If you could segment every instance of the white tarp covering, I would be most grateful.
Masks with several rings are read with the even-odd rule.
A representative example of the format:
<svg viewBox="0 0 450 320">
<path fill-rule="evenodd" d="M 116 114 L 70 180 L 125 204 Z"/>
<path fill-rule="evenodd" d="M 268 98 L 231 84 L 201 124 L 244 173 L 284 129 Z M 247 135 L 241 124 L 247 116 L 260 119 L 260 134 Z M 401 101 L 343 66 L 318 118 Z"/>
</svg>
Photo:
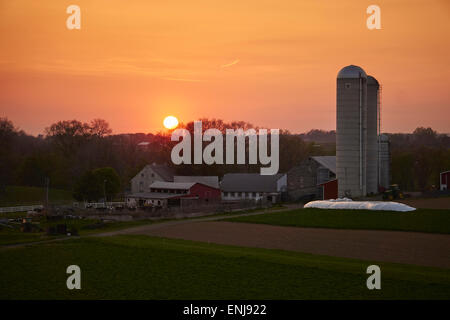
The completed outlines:
<svg viewBox="0 0 450 320">
<path fill-rule="evenodd" d="M 354 209 L 373 210 L 396 211 L 404 212 L 413 211 L 417 209 L 401 203 L 395 202 L 373 201 L 353 201 L 347 198 L 343 198 L 341 199 L 335 199 L 315 201 L 311 201 L 304 205 L 304 208 L 336 209 Z"/>
</svg>

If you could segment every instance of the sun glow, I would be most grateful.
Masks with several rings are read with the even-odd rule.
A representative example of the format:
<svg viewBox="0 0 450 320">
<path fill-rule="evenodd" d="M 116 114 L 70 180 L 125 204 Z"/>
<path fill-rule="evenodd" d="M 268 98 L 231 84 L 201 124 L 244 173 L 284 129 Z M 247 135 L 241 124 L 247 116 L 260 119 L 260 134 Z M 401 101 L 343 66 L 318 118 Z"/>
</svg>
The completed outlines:
<svg viewBox="0 0 450 320">
<path fill-rule="evenodd" d="M 172 116 L 168 116 L 164 119 L 163 123 L 165 128 L 169 129 L 173 129 L 177 127 L 178 125 L 178 119 L 176 117 Z"/>
</svg>

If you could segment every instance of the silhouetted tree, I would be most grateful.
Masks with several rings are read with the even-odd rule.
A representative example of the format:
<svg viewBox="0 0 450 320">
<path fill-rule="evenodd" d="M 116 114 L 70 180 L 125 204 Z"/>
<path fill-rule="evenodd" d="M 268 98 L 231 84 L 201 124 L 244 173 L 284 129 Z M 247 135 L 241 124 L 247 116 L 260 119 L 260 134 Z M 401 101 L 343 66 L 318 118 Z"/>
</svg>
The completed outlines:
<svg viewBox="0 0 450 320">
<path fill-rule="evenodd" d="M 89 129 L 89 131 L 90 135 L 91 135 L 99 137 L 104 137 L 111 134 L 112 132 L 111 128 L 109 127 L 109 123 L 102 119 L 95 119 L 90 122 Z"/>
<path fill-rule="evenodd" d="M 86 200 L 89 201 L 96 201 L 105 196 L 110 199 L 112 199 L 120 192 L 121 188 L 120 179 L 117 173 L 113 168 L 106 167 L 92 170 L 85 172 L 77 182 L 74 189 L 74 198 L 80 201 Z"/>
</svg>

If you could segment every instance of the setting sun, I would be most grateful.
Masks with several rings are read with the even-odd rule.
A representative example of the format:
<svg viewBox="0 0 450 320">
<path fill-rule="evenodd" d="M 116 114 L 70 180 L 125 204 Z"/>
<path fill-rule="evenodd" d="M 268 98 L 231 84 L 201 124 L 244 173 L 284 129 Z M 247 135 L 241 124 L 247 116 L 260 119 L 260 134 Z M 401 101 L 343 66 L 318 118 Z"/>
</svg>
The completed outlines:
<svg viewBox="0 0 450 320">
<path fill-rule="evenodd" d="M 178 119 L 176 117 L 172 116 L 168 116 L 164 119 L 163 123 L 165 128 L 169 129 L 173 129 L 177 127 L 178 125 Z"/>
</svg>

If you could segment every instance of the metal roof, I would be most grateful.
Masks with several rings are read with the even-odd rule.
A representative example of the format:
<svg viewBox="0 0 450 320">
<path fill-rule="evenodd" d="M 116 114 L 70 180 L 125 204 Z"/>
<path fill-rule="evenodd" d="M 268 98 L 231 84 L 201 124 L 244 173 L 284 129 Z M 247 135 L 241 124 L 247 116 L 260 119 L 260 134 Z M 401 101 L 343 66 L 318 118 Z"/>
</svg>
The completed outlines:
<svg viewBox="0 0 450 320">
<path fill-rule="evenodd" d="M 314 157 L 310 157 L 321 165 L 329 170 L 335 174 L 336 174 L 336 156 L 312 156 Z"/>
<path fill-rule="evenodd" d="M 219 188 L 219 181 L 218 176 L 174 176 L 174 182 L 184 182 L 182 183 L 193 182 L 199 183 L 215 188 Z"/>
<path fill-rule="evenodd" d="M 338 79 L 347 78 L 367 78 L 367 74 L 365 72 L 361 67 L 353 65 L 350 65 L 345 67 L 340 70 L 337 76 Z"/>
<path fill-rule="evenodd" d="M 192 186 L 196 184 L 198 182 L 171 182 L 155 181 L 154 183 L 150 185 L 150 188 L 167 189 L 176 189 L 189 190 Z"/>
<path fill-rule="evenodd" d="M 257 173 L 229 173 L 225 174 L 220 185 L 222 191 L 229 192 L 278 192 L 277 187 L 277 181 L 285 174 L 267 175 L 261 175 Z"/>
<path fill-rule="evenodd" d="M 174 171 L 173 169 L 164 164 L 158 164 L 154 163 L 151 165 L 147 165 L 166 181 L 173 181 Z"/>
</svg>

